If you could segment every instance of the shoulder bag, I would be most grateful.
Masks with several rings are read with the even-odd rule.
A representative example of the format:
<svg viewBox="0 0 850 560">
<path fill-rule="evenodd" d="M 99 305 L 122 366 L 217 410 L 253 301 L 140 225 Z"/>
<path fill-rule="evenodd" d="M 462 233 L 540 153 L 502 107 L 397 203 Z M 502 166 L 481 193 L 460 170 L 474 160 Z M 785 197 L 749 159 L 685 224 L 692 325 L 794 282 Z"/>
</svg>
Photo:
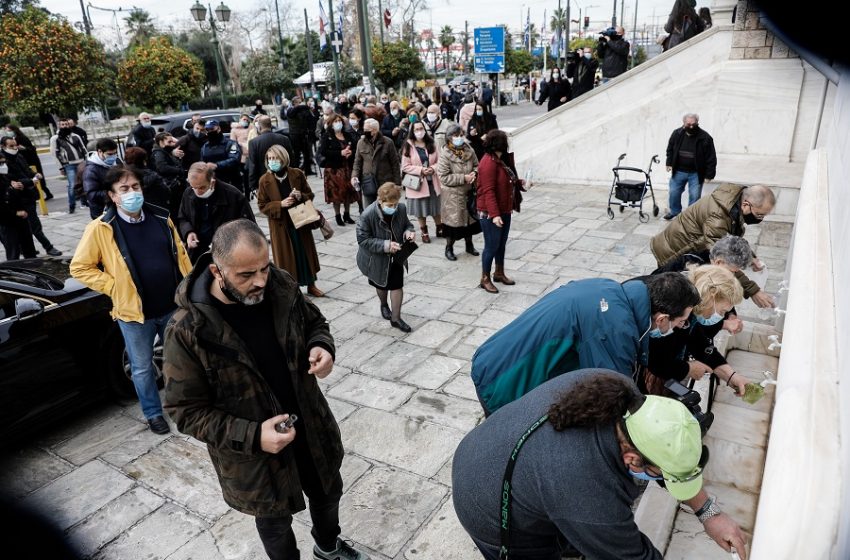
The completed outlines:
<svg viewBox="0 0 850 560">
<path fill-rule="evenodd" d="M 300 229 L 301 227 L 319 222 L 321 217 L 315 208 L 311 200 L 308 199 L 302 203 L 291 207 L 287 209 L 291 219 L 296 229 Z"/>
</svg>

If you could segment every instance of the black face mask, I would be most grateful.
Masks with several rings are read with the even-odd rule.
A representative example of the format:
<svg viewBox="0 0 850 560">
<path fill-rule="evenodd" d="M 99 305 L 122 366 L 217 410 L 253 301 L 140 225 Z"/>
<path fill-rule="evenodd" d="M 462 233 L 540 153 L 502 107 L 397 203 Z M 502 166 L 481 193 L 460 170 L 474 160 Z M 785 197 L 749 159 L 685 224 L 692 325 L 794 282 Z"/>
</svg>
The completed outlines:
<svg viewBox="0 0 850 560">
<path fill-rule="evenodd" d="M 752 213 L 743 216 L 744 222 L 749 225 L 754 225 L 758 224 L 762 222 L 763 218 L 759 218 L 753 214 Z"/>
<path fill-rule="evenodd" d="M 58 134 L 59 136 L 66 137 L 70 135 L 71 131 L 72 130 L 65 128 L 61 128 L 63 129 L 59 129 Z"/>
<path fill-rule="evenodd" d="M 691 126 L 686 126 L 685 129 L 686 133 L 690 134 L 694 134 L 695 133 L 699 130 L 699 125 L 695 124 Z"/>
<path fill-rule="evenodd" d="M 223 133 L 219 132 L 212 131 L 207 133 L 207 137 L 209 141 L 214 142 L 218 141 L 222 138 L 222 134 Z"/>
</svg>

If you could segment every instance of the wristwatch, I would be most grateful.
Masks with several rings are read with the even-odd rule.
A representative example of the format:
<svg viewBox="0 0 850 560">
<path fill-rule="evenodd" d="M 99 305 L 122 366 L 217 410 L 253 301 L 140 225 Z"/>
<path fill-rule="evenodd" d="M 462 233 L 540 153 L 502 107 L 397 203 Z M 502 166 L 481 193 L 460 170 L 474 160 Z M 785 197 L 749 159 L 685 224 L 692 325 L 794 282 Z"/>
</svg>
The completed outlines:
<svg viewBox="0 0 850 560">
<path fill-rule="evenodd" d="M 715 499 L 709 498 L 705 504 L 698 510 L 695 513 L 700 523 L 704 524 L 709 519 L 720 514 L 721 511 Z"/>
</svg>

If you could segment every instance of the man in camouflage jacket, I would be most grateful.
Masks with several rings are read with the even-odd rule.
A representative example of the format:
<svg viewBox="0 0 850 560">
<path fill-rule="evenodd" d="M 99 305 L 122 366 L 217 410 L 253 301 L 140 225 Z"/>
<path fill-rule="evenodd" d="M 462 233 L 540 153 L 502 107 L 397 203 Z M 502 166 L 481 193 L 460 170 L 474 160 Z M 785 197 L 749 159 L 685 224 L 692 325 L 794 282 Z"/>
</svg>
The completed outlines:
<svg viewBox="0 0 850 560">
<path fill-rule="evenodd" d="M 329 374 L 333 366 L 334 343 L 327 322 L 318 309 L 303 297 L 296 282 L 285 272 L 269 264 L 267 240 L 255 223 L 242 219 L 223 225 L 214 235 L 211 252 L 203 255 L 177 290 L 177 309 L 166 333 L 164 374 L 166 379 L 165 408 L 180 431 L 206 443 L 226 501 L 234 509 L 253 516 L 265 548 L 271 560 L 300 558 L 291 528 L 292 514 L 305 509 L 304 492 L 309 498 L 313 529 L 315 559 L 367 558 L 339 539 L 339 502 L 343 485 L 339 471 L 344 453 L 338 426 L 316 380 Z M 299 417 L 291 429 L 275 428 L 293 413 Z"/>
</svg>

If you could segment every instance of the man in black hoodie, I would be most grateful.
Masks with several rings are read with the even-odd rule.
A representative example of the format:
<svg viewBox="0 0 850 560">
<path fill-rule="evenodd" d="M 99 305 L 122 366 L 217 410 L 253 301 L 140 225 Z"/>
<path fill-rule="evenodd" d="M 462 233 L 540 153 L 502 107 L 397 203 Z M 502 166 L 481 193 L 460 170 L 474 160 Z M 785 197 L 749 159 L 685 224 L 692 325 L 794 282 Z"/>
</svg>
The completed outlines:
<svg viewBox="0 0 850 560">
<path fill-rule="evenodd" d="M 134 127 L 132 131 L 132 135 L 135 146 L 143 148 L 150 155 L 153 148 L 156 131 L 152 124 L 151 118 L 150 114 L 144 112 L 139 115 L 139 124 Z"/>
<path fill-rule="evenodd" d="M 689 200 L 688 205 L 692 205 L 700 199 L 704 182 L 713 180 L 716 173 L 717 157 L 712 137 L 699 127 L 699 116 L 693 112 L 683 115 L 683 126 L 673 131 L 669 140 L 666 155 L 666 167 L 671 176 L 669 183 L 669 211 L 663 218 L 670 221 L 682 211 L 681 200 L 685 185 L 688 185 Z"/>
<path fill-rule="evenodd" d="M 312 168 L 312 145 L 310 141 L 310 134 L 314 127 L 311 127 L 312 118 L 309 108 L 302 102 L 301 98 L 296 96 L 292 98 L 291 106 L 287 112 L 287 117 L 289 124 L 289 131 L 294 152 L 290 153 L 292 160 L 291 167 L 299 167 L 307 175 L 314 175 Z"/>
</svg>

